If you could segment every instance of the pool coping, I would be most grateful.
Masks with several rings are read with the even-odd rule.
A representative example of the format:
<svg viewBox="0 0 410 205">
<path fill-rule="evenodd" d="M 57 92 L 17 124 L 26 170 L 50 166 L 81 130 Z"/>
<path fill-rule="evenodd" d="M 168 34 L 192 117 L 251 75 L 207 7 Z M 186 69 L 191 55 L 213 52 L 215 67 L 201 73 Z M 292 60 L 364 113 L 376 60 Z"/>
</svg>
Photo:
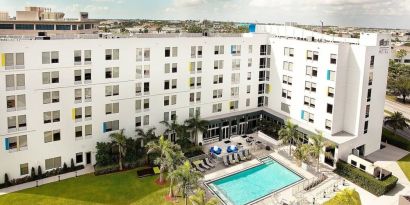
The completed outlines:
<svg viewBox="0 0 410 205">
<path fill-rule="evenodd" d="M 270 158 L 293 173 L 301 178 L 301 179 L 294 182 L 279 189 L 269 193 L 245 204 L 246 205 L 251 205 L 261 201 L 276 193 L 283 191 L 285 189 L 289 188 L 298 184 L 305 180 L 306 180 L 306 178 L 296 171 L 286 165 L 278 159 L 270 155 L 266 155 L 268 156 L 261 157 L 256 159 L 260 162 L 257 164 L 255 164 L 249 167 L 235 171 L 231 173 L 223 175 L 207 181 L 203 182 L 206 187 L 210 190 L 213 195 L 217 196 L 220 201 L 221 201 L 223 205 L 227 205 L 227 204 L 218 193 L 217 193 L 208 185 L 211 183 L 216 181 L 247 170 L 250 169 L 254 168 L 263 164 L 264 163 L 260 160 L 266 158 Z"/>
</svg>

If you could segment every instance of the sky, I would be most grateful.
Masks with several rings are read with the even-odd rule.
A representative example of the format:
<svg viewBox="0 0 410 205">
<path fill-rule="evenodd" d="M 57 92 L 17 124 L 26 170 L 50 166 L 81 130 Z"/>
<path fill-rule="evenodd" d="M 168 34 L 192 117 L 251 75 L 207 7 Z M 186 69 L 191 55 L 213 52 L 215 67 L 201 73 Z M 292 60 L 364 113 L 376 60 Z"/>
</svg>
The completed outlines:
<svg viewBox="0 0 410 205">
<path fill-rule="evenodd" d="M 319 25 L 321 20 L 326 25 L 396 28 L 410 29 L 410 0 L 52 0 L 0 0 L 0 10 L 8 11 L 10 16 L 15 16 L 15 10 L 22 10 L 26 6 L 39 6 L 48 7 L 55 11 L 60 11 L 66 13 L 66 17 L 79 18 L 79 11 L 89 11 L 89 18 L 126 19 L 162 19 L 183 20 L 190 19 L 199 20 L 206 19 L 213 20 L 264 23 L 282 23 L 290 21 L 296 22 L 300 24 L 310 24 Z"/>
</svg>

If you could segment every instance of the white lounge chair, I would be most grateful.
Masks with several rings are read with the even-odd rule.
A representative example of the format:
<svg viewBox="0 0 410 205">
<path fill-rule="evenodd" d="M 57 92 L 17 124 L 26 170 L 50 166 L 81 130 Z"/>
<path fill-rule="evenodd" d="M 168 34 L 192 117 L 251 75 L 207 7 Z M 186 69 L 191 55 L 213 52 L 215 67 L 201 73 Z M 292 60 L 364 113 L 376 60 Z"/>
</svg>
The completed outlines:
<svg viewBox="0 0 410 205">
<path fill-rule="evenodd" d="M 227 158 L 229 156 L 226 155 L 221 158 L 223 158 L 223 162 L 225 166 L 229 166 L 229 164 Z"/>
<path fill-rule="evenodd" d="M 197 170 L 201 172 L 205 172 L 206 171 L 197 164 L 195 162 L 194 164 Z"/>
<path fill-rule="evenodd" d="M 213 168 L 214 167 L 216 166 L 208 159 L 210 158 L 205 158 L 204 161 L 207 165 Z"/>
<path fill-rule="evenodd" d="M 248 158 L 248 160 L 252 158 L 252 156 L 249 151 L 250 150 L 245 150 L 244 152 L 244 156 L 245 156 L 247 160 Z"/>
<path fill-rule="evenodd" d="M 243 155 L 244 153 L 244 151 L 240 151 L 239 153 L 239 157 L 241 161 L 243 161 L 247 160 L 245 156 Z"/>
<path fill-rule="evenodd" d="M 236 162 L 234 159 L 232 154 L 228 155 L 228 160 L 230 164 L 235 164 Z"/>
<path fill-rule="evenodd" d="M 239 157 L 237 153 L 234 153 L 233 156 L 235 161 L 238 163 L 240 162 Z"/>
<path fill-rule="evenodd" d="M 201 162 L 200 160 L 199 165 L 200 166 L 206 169 L 209 169 L 212 168 L 206 165 L 205 164 L 202 160 Z"/>
</svg>

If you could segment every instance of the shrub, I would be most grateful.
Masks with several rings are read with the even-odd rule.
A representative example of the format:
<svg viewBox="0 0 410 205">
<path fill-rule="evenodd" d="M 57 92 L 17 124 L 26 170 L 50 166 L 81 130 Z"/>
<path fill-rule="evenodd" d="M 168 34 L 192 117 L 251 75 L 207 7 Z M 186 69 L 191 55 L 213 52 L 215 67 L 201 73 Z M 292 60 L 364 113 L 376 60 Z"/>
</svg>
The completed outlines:
<svg viewBox="0 0 410 205">
<path fill-rule="evenodd" d="M 4 178 L 4 183 L 5 187 L 9 187 L 11 184 L 7 173 L 5 173 Z"/>
<path fill-rule="evenodd" d="M 73 170 L 75 169 L 75 165 L 74 160 L 75 159 L 71 158 L 70 165 L 70 169 Z"/>
<path fill-rule="evenodd" d="M 383 127 L 382 136 L 382 141 L 385 142 L 387 141 L 387 143 L 395 146 L 405 150 L 410 151 L 410 141 L 400 136 L 396 135 L 392 132 L 391 131 L 384 128 Z"/>
<path fill-rule="evenodd" d="M 32 180 L 35 180 L 36 178 L 35 168 L 33 166 L 31 169 L 31 176 Z"/>
<path fill-rule="evenodd" d="M 116 157 L 112 149 L 112 143 L 108 142 L 97 142 L 96 149 L 97 149 L 96 158 L 96 164 L 100 166 L 104 166 L 116 163 Z"/>
<path fill-rule="evenodd" d="M 343 161 L 339 160 L 336 164 L 336 169 L 334 172 L 343 177 L 354 183 L 364 189 L 377 196 L 380 196 L 387 193 L 395 187 L 398 180 L 398 178 L 392 175 L 383 180 L 379 180 L 371 175 L 359 169 L 354 167 L 347 163 Z"/>
<path fill-rule="evenodd" d="M 201 147 L 197 146 L 194 146 L 188 149 L 184 150 L 183 150 L 185 157 L 189 158 L 200 155 L 204 154 L 204 153 Z"/>
<path fill-rule="evenodd" d="M 97 176 L 100 175 L 107 174 L 119 171 L 119 165 L 117 164 L 112 164 L 114 165 L 100 166 L 95 166 L 95 170 L 94 174 Z"/>
<path fill-rule="evenodd" d="M 38 166 L 38 168 L 37 175 L 39 179 L 42 179 L 43 177 L 41 166 Z"/>
</svg>

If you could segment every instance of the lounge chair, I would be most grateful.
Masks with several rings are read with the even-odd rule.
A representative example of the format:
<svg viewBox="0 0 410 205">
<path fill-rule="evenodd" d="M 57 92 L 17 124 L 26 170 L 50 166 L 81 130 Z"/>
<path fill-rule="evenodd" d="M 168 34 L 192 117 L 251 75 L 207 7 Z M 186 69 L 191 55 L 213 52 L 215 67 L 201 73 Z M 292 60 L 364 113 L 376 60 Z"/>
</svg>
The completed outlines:
<svg viewBox="0 0 410 205">
<path fill-rule="evenodd" d="M 213 168 L 214 167 L 216 166 L 208 159 L 210 158 L 205 158 L 204 160 L 205 164 Z"/>
<path fill-rule="evenodd" d="M 252 156 L 249 151 L 250 150 L 245 150 L 245 154 L 244 152 L 246 159 L 248 159 L 248 160 L 252 158 Z"/>
<path fill-rule="evenodd" d="M 197 170 L 201 172 L 205 172 L 205 170 L 198 165 L 200 164 L 193 163 Z"/>
<path fill-rule="evenodd" d="M 243 155 L 244 153 L 244 151 L 240 151 L 239 153 L 239 157 L 241 161 L 244 161 L 248 159 Z"/>
<path fill-rule="evenodd" d="M 227 158 L 229 156 L 226 155 L 221 158 L 223 158 L 223 162 L 225 166 L 229 166 L 229 164 Z"/>
<path fill-rule="evenodd" d="M 238 163 L 240 162 L 239 158 L 237 153 L 234 153 L 233 156 L 235 161 Z"/>
<path fill-rule="evenodd" d="M 200 166 L 206 169 L 210 169 L 212 167 L 207 166 L 202 160 L 200 161 L 199 162 L 199 166 Z"/>
<path fill-rule="evenodd" d="M 232 154 L 228 155 L 228 160 L 230 164 L 235 164 L 236 162 L 234 159 Z"/>
</svg>

